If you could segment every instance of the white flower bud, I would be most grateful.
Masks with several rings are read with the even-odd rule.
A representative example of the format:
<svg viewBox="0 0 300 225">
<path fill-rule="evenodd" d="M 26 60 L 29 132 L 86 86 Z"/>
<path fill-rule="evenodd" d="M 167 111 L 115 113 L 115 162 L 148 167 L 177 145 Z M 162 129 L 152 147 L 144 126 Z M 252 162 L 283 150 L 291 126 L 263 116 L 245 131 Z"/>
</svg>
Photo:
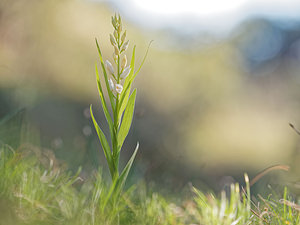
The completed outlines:
<svg viewBox="0 0 300 225">
<path fill-rule="evenodd" d="M 122 23 L 120 13 L 118 16 L 118 23 L 121 24 Z"/>
<path fill-rule="evenodd" d="M 114 84 L 111 78 L 108 80 L 110 90 L 113 91 L 114 89 Z"/>
<path fill-rule="evenodd" d="M 115 17 L 112 17 L 112 24 L 115 29 L 116 26 L 116 21 Z"/>
<path fill-rule="evenodd" d="M 117 45 L 116 44 L 116 41 L 113 35 L 111 33 L 110 35 L 110 41 L 113 46 Z"/>
<path fill-rule="evenodd" d="M 120 53 L 120 52 L 117 46 L 114 46 L 114 51 L 115 55 L 119 55 Z"/>
<path fill-rule="evenodd" d="M 122 24 L 121 20 L 119 21 L 118 32 L 121 33 L 122 29 Z"/>
<path fill-rule="evenodd" d="M 114 74 L 114 69 L 111 63 L 110 63 L 107 59 L 105 63 L 106 67 L 111 74 Z"/>
<path fill-rule="evenodd" d="M 118 59 L 118 58 L 117 54 L 116 56 L 114 52 L 113 55 L 112 55 L 115 62 L 116 64 Z"/>
<path fill-rule="evenodd" d="M 113 34 L 116 40 L 118 39 L 118 34 L 116 30 L 114 30 Z"/>
<path fill-rule="evenodd" d="M 122 36 L 121 39 L 122 44 L 125 40 L 126 36 L 126 31 L 125 31 Z"/>
<path fill-rule="evenodd" d="M 123 89 L 123 86 L 120 84 L 116 84 L 116 89 L 115 89 L 118 94 L 121 94 Z"/>
<path fill-rule="evenodd" d="M 121 65 L 121 69 L 124 69 L 126 67 L 127 63 L 127 58 L 125 54 L 122 59 Z"/>
<path fill-rule="evenodd" d="M 131 69 L 130 69 L 129 65 L 128 67 L 126 67 L 120 76 L 121 79 L 125 79 L 129 74 Z"/>
<path fill-rule="evenodd" d="M 129 45 L 129 40 L 125 42 L 122 48 L 122 51 L 126 51 Z"/>
</svg>

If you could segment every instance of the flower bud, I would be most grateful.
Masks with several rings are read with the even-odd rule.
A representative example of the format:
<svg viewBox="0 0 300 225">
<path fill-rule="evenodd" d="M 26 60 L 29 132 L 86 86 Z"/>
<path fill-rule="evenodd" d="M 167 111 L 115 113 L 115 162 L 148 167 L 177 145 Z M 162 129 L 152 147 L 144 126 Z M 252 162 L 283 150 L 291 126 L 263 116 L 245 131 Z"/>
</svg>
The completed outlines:
<svg viewBox="0 0 300 225">
<path fill-rule="evenodd" d="M 120 16 L 119 18 L 119 23 L 118 28 L 118 32 L 121 33 L 122 29 L 122 24 Z"/>
<path fill-rule="evenodd" d="M 110 41 L 113 46 L 117 45 L 116 44 L 116 41 L 113 35 L 111 33 L 110 35 Z"/>
<path fill-rule="evenodd" d="M 121 17 L 119 13 L 118 18 L 118 23 L 121 24 Z"/>
<path fill-rule="evenodd" d="M 114 46 L 114 54 L 118 56 L 120 53 L 120 52 L 117 46 Z"/>
<path fill-rule="evenodd" d="M 112 17 L 112 24 L 115 29 L 116 27 L 116 21 L 114 17 Z"/>
<path fill-rule="evenodd" d="M 116 56 L 114 52 L 113 55 L 112 55 L 115 63 L 117 64 L 118 57 L 117 54 Z"/>
<path fill-rule="evenodd" d="M 130 69 L 129 65 L 128 67 L 126 67 L 120 76 L 121 79 L 125 79 L 129 74 L 131 69 Z"/>
<path fill-rule="evenodd" d="M 116 41 L 118 38 L 118 34 L 116 30 L 114 30 L 113 34 L 115 38 Z"/>
<path fill-rule="evenodd" d="M 118 23 L 118 19 L 116 14 L 115 12 L 114 19 L 116 25 Z"/>
<path fill-rule="evenodd" d="M 125 31 L 122 36 L 121 39 L 122 44 L 125 40 L 126 36 L 126 31 Z"/>
<path fill-rule="evenodd" d="M 107 59 L 105 63 L 106 67 L 111 74 L 114 74 L 114 69 L 111 63 L 110 63 Z"/>
<path fill-rule="evenodd" d="M 116 89 L 115 89 L 118 94 L 121 94 L 123 89 L 123 86 L 120 84 L 116 84 Z"/>
<path fill-rule="evenodd" d="M 121 69 L 124 69 L 126 67 L 127 63 L 127 58 L 125 54 L 122 59 L 121 65 Z"/>
<path fill-rule="evenodd" d="M 113 91 L 114 89 L 114 84 L 111 78 L 108 80 L 110 90 Z"/>
<path fill-rule="evenodd" d="M 126 51 L 129 45 L 129 40 L 125 42 L 123 46 L 121 51 Z"/>
</svg>

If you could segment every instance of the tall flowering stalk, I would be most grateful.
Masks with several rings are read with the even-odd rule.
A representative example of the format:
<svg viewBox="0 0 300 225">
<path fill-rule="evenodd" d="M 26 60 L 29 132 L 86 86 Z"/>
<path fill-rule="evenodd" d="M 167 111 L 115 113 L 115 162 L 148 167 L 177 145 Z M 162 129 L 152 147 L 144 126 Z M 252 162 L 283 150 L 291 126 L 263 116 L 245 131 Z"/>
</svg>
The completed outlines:
<svg viewBox="0 0 300 225">
<path fill-rule="evenodd" d="M 133 162 L 139 147 L 139 142 L 137 144 L 134 152 L 120 174 L 119 171 L 119 163 L 120 153 L 125 139 L 130 129 L 133 117 L 136 97 L 136 88 L 131 92 L 132 83 L 140 70 L 145 60 L 149 47 L 148 48 L 144 58 L 138 70 L 134 73 L 135 67 L 135 46 L 134 46 L 130 64 L 128 65 L 126 54 L 129 44 L 129 40 L 126 41 L 126 31 L 123 32 L 122 20 L 120 16 L 116 15 L 112 17 L 112 23 L 114 30 L 112 34 L 110 34 L 110 41 L 113 47 L 113 64 L 108 59 L 104 62 L 100 48 L 96 38 L 96 43 L 104 78 L 105 84 L 109 99 L 112 115 L 109 113 L 107 101 L 106 101 L 99 76 L 97 64 L 95 66 L 97 80 L 97 84 L 101 102 L 104 113 L 109 126 L 111 142 L 110 145 L 102 130 L 96 121 L 93 114 L 92 105 L 90 107 L 91 116 L 107 161 L 112 181 L 111 195 L 118 196 L 124 185 Z"/>
</svg>

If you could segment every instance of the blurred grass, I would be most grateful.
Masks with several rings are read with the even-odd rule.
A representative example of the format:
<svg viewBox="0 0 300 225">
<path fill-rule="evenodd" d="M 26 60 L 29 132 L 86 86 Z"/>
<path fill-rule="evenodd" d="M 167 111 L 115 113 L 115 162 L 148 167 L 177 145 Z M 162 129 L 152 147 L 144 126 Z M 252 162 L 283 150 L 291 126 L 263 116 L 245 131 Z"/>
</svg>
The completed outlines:
<svg viewBox="0 0 300 225">
<path fill-rule="evenodd" d="M 0 144 L 0 207 L 1 225 L 44 224 L 83 224 L 87 225 L 98 224 L 143 224 L 147 225 L 204 224 L 208 225 L 229 224 L 299 224 L 300 213 L 297 197 L 293 197 L 285 188 L 282 194 L 271 189 L 272 194 L 265 198 L 260 195 L 256 198 L 252 196 L 253 202 L 250 203 L 250 191 L 249 182 L 246 178 L 246 192 L 240 191 L 239 184 L 232 184 L 228 195 L 223 190 L 220 196 L 209 193 L 205 194 L 194 187 L 191 188 L 195 194 L 186 198 L 180 195 L 172 195 L 175 201 L 152 191 L 142 183 L 133 185 L 122 194 L 121 199 L 118 205 L 112 205 L 110 201 L 106 205 L 106 198 L 110 190 L 100 170 L 82 179 L 79 170 L 77 174 L 72 174 L 58 164 L 55 158 L 47 156 L 34 146 L 29 145 L 21 151 L 16 151 L 8 145 Z"/>
</svg>

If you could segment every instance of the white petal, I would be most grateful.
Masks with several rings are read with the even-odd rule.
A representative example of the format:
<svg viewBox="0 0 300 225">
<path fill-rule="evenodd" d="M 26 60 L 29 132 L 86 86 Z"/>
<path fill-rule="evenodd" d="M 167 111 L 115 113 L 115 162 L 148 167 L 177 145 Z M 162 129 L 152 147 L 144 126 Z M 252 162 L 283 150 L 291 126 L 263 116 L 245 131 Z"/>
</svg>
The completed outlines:
<svg viewBox="0 0 300 225">
<path fill-rule="evenodd" d="M 126 51 L 129 45 L 129 40 L 125 42 L 122 48 L 122 51 Z"/>
<path fill-rule="evenodd" d="M 116 84 L 116 92 L 120 94 L 121 94 L 122 90 L 123 90 L 123 86 L 119 84 Z"/>
<path fill-rule="evenodd" d="M 131 69 L 130 69 L 129 65 L 128 67 L 126 67 L 120 76 L 121 80 L 122 79 L 126 78 L 129 74 Z"/>
<path fill-rule="evenodd" d="M 106 60 L 105 64 L 107 69 L 108 69 L 111 74 L 114 74 L 114 69 L 111 63 L 107 60 Z"/>
<path fill-rule="evenodd" d="M 114 88 L 114 84 L 111 78 L 108 80 L 110 90 L 113 90 Z"/>
</svg>

